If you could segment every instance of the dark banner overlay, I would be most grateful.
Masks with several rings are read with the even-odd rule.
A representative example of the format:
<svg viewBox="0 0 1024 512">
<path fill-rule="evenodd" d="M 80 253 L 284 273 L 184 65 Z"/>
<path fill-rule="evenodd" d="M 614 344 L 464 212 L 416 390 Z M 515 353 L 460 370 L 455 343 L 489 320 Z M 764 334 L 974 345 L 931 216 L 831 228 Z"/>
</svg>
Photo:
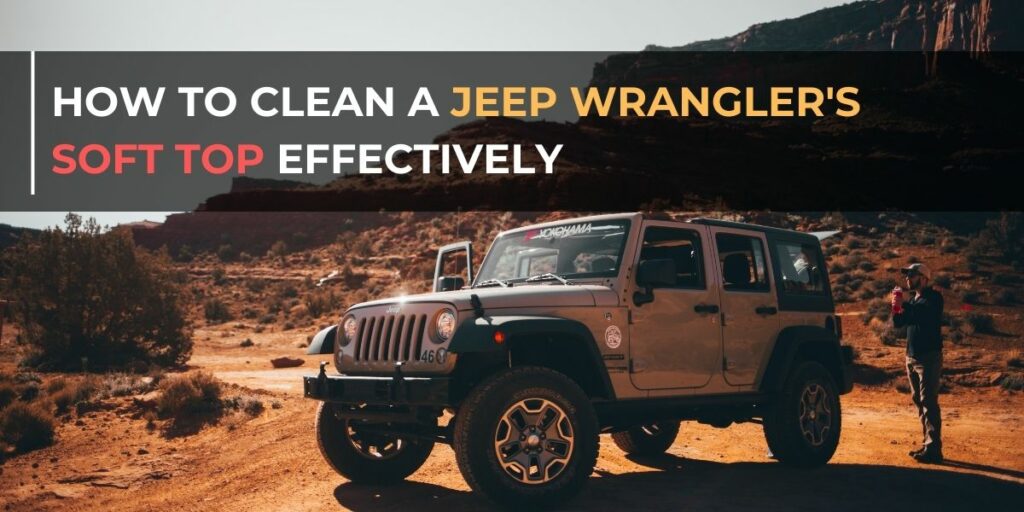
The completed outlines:
<svg viewBox="0 0 1024 512">
<path fill-rule="evenodd" d="M 1024 53 L 800 52 L 650 52 L 620 53 L 283 53 L 261 52 L 175 53 L 0 53 L 0 152 L 5 158 L 0 185 L 0 211 L 338 211 L 569 210 L 602 211 L 671 208 L 707 209 L 988 211 L 1020 208 L 1015 175 L 1023 169 Z"/>
</svg>

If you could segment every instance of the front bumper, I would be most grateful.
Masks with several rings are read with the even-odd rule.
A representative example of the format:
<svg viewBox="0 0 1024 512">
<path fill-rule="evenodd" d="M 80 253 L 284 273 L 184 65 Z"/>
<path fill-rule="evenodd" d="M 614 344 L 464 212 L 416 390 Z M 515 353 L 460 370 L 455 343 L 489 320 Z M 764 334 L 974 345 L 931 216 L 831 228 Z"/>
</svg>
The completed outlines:
<svg viewBox="0 0 1024 512">
<path fill-rule="evenodd" d="M 452 405 L 451 394 L 451 379 L 446 377 L 405 377 L 401 375 L 389 376 L 359 376 L 327 375 L 323 371 L 317 376 L 304 376 L 304 397 L 333 403 L 359 405 L 387 405 L 430 406 L 443 407 Z"/>
</svg>

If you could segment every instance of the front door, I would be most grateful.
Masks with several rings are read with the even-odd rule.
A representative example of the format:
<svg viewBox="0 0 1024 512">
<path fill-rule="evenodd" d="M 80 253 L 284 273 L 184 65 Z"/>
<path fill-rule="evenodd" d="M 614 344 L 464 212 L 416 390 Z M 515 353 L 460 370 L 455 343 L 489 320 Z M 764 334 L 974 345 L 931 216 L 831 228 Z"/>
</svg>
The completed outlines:
<svg viewBox="0 0 1024 512">
<path fill-rule="evenodd" d="M 732 385 L 743 386 L 754 384 L 761 363 L 768 357 L 780 328 L 777 299 L 771 278 L 772 274 L 764 234 L 712 226 L 711 231 L 716 249 L 716 262 L 718 266 L 722 315 L 723 363 L 725 381 Z"/>
<path fill-rule="evenodd" d="M 653 288 L 653 301 L 639 306 L 631 302 L 630 349 L 632 383 L 639 389 L 697 388 L 705 386 L 721 365 L 721 334 L 717 315 L 718 289 L 709 285 L 706 272 L 712 253 L 705 226 L 679 227 L 678 223 L 649 221 L 644 223 L 641 243 L 633 262 L 633 269 L 638 268 L 639 262 L 648 259 L 672 259 L 676 265 L 676 282 L 671 286 Z"/>
</svg>

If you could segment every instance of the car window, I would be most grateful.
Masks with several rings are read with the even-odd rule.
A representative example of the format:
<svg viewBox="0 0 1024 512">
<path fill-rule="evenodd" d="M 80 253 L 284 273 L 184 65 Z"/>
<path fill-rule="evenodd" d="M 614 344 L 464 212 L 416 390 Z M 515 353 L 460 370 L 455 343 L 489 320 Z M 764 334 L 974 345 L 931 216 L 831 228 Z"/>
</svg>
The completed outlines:
<svg viewBox="0 0 1024 512">
<path fill-rule="evenodd" d="M 641 261 L 656 259 L 670 259 L 675 262 L 676 270 L 676 282 L 673 288 L 705 289 L 705 282 L 702 257 L 702 247 L 699 233 L 693 230 L 663 227 L 648 227 L 645 231 L 640 257 Z"/>
<path fill-rule="evenodd" d="M 820 251 L 817 245 L 780 241 L 775 243 L 775 250 L 778 256 L 783 291 L 787 293 L 808 294 L 821 294 L 825 291 L 822 270 L 820 266 Z"/>
<path fill-rule="evenodd" d="M 760 238 L 719 232 L 716 236 L 716 242 L 724 289 L 730 291 L 750 291 L 767 292 L 769 288 L 763 245 Z"/>
</svg>

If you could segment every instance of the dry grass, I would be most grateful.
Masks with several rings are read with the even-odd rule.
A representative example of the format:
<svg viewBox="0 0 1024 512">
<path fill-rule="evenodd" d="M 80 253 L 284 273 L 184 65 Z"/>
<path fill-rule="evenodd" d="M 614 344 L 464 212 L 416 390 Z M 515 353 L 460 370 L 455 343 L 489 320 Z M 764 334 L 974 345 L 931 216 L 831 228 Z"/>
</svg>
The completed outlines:
<svg viewBox="0 0 1024 512">
<path fill-rule="evenodd" d="M 161 394 L 157 400 L 157 413 L 164 418 L 179 418 L 201 414 L 206 414 L 218 411 L 222 406 L 220 398 L 223 384 L 211 374 L 204 372 L 196 372 L 190 374 L 171 377 L 162 381 L 160 385 Z"/>
<path fill-rule="evenodd" d="M 20 452 L 24 452 L 44 447 L 53 444 L 56 421 L 50 411 L 48 404 L 35 403 L 13 402 L 0 412 L 0 432 L 3 442 L 14 447 Z"/>
<path fill-rule="evenodd" d="M 87 402 L 97 394 L 101 389 L 101 383 L 99 378 L 94 376 L 87 376 L 83 378 L 74 380 L 63 377 L 55 380 L 65 381 L 61 384 L 52 384 L 57 390 L 49 395 L 56 407 L 57 414 L 63 414 L 69 412 L 71 408 L 82 402 Z"/>
</svg>

